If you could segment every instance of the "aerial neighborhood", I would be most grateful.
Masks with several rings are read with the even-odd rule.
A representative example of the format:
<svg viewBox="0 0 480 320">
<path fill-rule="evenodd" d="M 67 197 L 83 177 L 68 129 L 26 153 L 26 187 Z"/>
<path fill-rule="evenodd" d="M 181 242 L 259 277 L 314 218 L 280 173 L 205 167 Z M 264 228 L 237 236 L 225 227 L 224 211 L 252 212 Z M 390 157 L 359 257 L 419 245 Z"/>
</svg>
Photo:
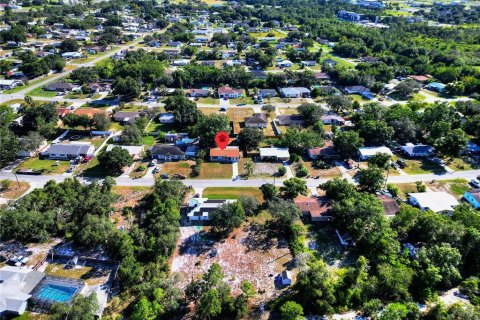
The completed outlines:
<svg viewBox="0 0 480 320">
<path fill-rule="evenodd" d="M 245 0 L 87 1 L 5 0 L 0 7 L 0 319 L 133 319 L 281 319 L 480 320 L 480 5 L 478 1 L 376 0 Z"/>
</svg>

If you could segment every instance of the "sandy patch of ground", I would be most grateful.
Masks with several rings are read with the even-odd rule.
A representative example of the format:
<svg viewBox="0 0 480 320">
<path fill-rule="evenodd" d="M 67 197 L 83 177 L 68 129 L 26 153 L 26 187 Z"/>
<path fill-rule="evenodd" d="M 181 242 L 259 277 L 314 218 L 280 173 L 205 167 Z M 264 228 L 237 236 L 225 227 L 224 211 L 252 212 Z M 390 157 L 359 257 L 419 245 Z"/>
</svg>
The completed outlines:
<svg viewBox="0 0 480 320">
<path fill-rule="evenodd" d="M 265 293 L 258 293 L 256 297 L 257 302 L 266 300 L 276 296 L 282 291 L 275 289 L 274 277 L 285 269 L 287 264 L 292 258 L 286 240 L 280 241 L 269 236 L 263 224 L 247 223 L 230 234 L 228 238 L 216 243 L 208 239 L 208 235 L 202 227 L 182 227 L 179 245 L 172 261 L 172 272 L 177 272 L 183 274 L 184 281 L 182 285 L 186 285 L 192 279 L 199 278 L 215 262 L 221 264 L 225 276 L 225 280 L 231 285 L 233 294 L 240 294 L 239 284 L 244 280 L 250 281 L 255 286 L 256 290 Z M 215 256 L 211 257 L 212 248 L 217 251 Z"/>
</svg>

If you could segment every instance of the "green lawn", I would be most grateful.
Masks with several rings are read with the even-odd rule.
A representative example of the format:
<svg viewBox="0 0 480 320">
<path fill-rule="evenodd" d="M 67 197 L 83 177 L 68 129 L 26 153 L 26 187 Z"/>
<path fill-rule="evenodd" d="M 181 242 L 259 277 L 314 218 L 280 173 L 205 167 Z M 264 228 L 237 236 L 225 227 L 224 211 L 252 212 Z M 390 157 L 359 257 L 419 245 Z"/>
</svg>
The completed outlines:
<svg viewBox="0 0 480 320">
<path fill-rule="evenodd" d="M 436 163 L 426 159 L 421 160 L 417 160 L 407 159 L 405 160 L 406 166 L 407 167 L 402 170 L 409 174 L 413 174 L 411 175 L 419 174 L 440 173 L 445 171 L 445 169 Z"/>
<path fill-rule="evenodd" d="M 198 102 L 196 103 L 210 104 L 214 105 L 215 104 L 219 104 L 219 99 L 217 98 L 210 97 L 206 97 L 204 98 L 199 98 L 199 100 L 195 102 Z"/>
<path fill-rule="evenodd" d="M 41 160 L 37 158 L 31 158 L 21 163 L 16 169 L 17 170 L 22 169 L 26 170 L 31 169 L 38 171 L 42 171 L 43 174 L 59 174 L 63 173 L 68 169 L 70 165 L 69 161 L 60 161 L 58 166 L 54 164 L 56 164 L 56 160 Z"/>
<path fill-rule="evenodd" d="M 152 146 L 156 143 L 156 141 L 155 137 L 151 136 L 143 136 L 142 139 L 142 144 L 146 146 L 148 148 Z"/>
<path fill-rule="evenodd" d="M 31 91 L 27 93 L 27 95 L 36 96 L 42 97 L 51 98 L 55 97 L 57 93 L 54 91 L 46 91 L 41 87 L 34 89 Z"/>
<path fill-rule="evenodd" d="M 106 176 L 105 172 L 100 168 L 99 163 L 97 157 L 94 157 L 88 164 L 85 168 L 82 173 L 82 175 L 92 177 L 102 177 Z"/>
<path fill-rule="evenodd" d="M 262 193 L 259 188 L 251 187 L 210 187 L 203 190 L 202 197 L 213 199 L 238 199 L 242 196 L 251 196 L 256 198 L 261 202 L 263 202 L 263 198 Z"/>
</svg>

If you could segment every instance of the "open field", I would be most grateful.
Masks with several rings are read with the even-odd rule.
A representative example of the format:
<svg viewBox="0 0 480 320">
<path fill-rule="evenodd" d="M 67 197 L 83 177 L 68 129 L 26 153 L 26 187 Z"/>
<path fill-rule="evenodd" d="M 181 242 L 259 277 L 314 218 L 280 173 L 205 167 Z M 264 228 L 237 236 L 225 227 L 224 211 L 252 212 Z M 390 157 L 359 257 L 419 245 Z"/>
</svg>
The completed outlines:
<svg viewBox="0 0 480 320">
<path fill-rule="evenodd" d="M 451 194 L 457 198 L 462 198 L 465 191 L 469 190 L 471 188 L 467 180 L 463 179 L 455 179 L 451 180 L 436 181 L 432 183 L 428 183 L 427 185 L 431 190 L 436 191 L 440 191 L 447 192 Z"/>
<path fill-rule="evenodd" d="M 254 197 L 261 202 L 263 202 L 263 197 L 262 193 L 259 188 L 251 187 L 210 187 L 203 190 L 202 196 L 207 198 L 214 199 L 238 199 L 242 196 L 249 196 Z"/>
<path fill-rule="evenodd" d="M 409 159 L 405 159 L 406 168 L 402 169 L 408 174 L 413 174 L 411 175 L 420 174 L 437 173 L 446 171 L 445 170 L 445 169 L 436 163 L 426 159 L 416 160 Z"/>
</svg>

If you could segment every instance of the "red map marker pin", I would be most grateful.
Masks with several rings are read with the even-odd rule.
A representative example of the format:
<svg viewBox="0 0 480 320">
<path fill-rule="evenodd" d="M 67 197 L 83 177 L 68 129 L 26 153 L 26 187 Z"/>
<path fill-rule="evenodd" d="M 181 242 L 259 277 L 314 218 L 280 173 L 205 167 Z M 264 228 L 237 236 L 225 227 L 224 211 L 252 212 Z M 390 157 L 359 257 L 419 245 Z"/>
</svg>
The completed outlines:
<svg viewBox="0 0 480 320">
<path fill-rule="evenodd" d="M 220 131 L 222 132 L 218 132 L 215 137 L 215 141 L 220 149 L 222 150 L 225 149 L 228 144 L 230 139 L 228 134 L 226 132 Z"/>
</svg>

